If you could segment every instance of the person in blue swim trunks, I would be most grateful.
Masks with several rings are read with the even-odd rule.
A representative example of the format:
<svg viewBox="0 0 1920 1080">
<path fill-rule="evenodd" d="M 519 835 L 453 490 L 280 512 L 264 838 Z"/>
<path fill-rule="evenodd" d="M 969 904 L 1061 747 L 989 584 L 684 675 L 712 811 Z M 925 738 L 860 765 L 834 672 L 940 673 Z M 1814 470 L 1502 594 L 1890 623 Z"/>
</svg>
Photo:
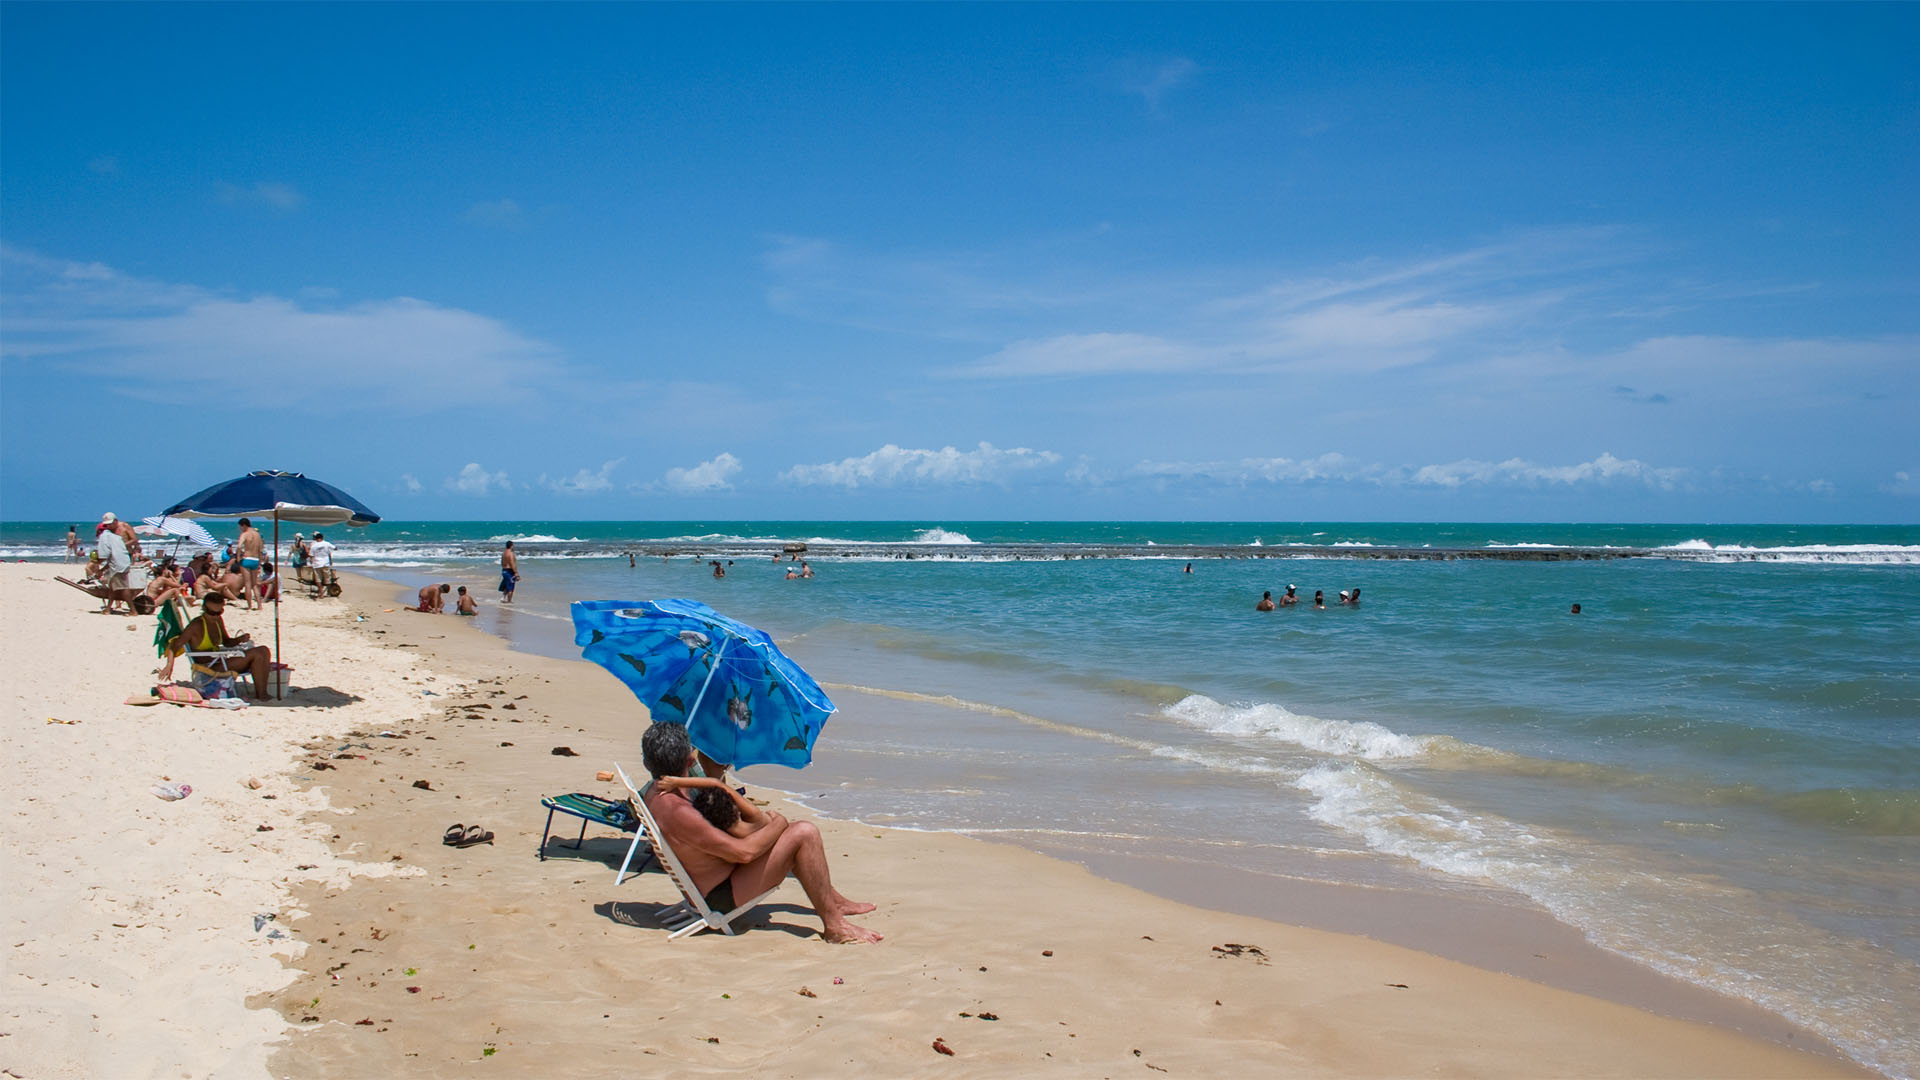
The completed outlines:
<svg viewBox="0 0 1920 1080">
<path fill-rule="evenodd" d="M 519 576 L 517 570 L 517 559 L 512 541 L 506 541 L 501 561 L 502 574 L 498 590 L 502 594 L 502 603 L 511 603 Z"/>
<path fill-rule="evenodd" d="M 259 531 L 253 527 L 249 518 L 241 518 L 239 524 L 241 529 L 238 541 L 241 569 L 245 582 L 243 595 L 247 610 L 255 610 L 263 607 L 260 591 L 260 573 L 264 552 L 264 541 Z"/>
</svg>

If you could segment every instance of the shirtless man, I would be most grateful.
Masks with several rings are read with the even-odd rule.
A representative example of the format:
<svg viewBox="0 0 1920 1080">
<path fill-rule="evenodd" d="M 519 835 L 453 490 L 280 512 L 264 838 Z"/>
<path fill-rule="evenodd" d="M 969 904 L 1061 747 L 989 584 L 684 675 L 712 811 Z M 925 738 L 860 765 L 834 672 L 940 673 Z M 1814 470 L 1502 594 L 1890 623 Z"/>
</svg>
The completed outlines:
<svg viewBox="0 0 1920 1080">
<path fill-rule="evenodd" d="M 1270 591 L 1264 591 L 1261 600 L 1256 603 L 1255 610 L 1261 612 L 1267 612 L 1275 610 L 1275 605 Z"/>
<path fill-rule="evenodd" d="M 833 887 L 821 835 L 811 822 L 790 822 L 778 812 L 754 812 L 757 824 L 742 819 L 739 837 L 712 825 L 688 797 L 687 789 L 722 784 L 718 779 L 687 777 L 696 755 L 683 724 L 655 723 L 646 730 L 642 744 L 644 761 L 655 782 L 646 804 L 696 887 L 709 897 L 709 905 L 721 911 L 731 910 L 737 897 L 756 897 L 790 874 L 798 878 L 823 925 L 823 938 L 832 943 L 879 942 L 882 935 L 847 921 L 849 916 L 873 911 L 875 905 L 851 901 Z"/>
<path fill-rule="evenodd" d="M 512 603 L 513 596 L 519 577 L 517 570 L 517 558 L 512 541 L 506 541 L 501 560 L 502 575 L 499 590 L 502 595 L 502 603 Z"/>
<path fill-rule="evenodd" d="M 242 646 L 246 647 L 245 656 L 214 660 L 208 666 L 232 672 L 250 674 L 253 683 L 255 701 L 269 700 L 267 675 L 272 652 L 265 646 L 252 645 L 250 635 L 228 636 L 223 620 L 225 597 L 216 594 L 207 596 L 202 603 L 202 614 L 187 624 L 178 639 L 188 652 Z"/>
<path fill-rule="evenodd" d="M 415 610 L 424 613 L 444 613 L 444 596 L 452 590 L 450 584 L 443 583 L 436 585 L 431 584 L 421 588 L 418 595 L 418 606 Z"/>
<path fill-rule="evenodd" d="M 259 586 L 259 572 L 264 556 L 264 541 L 259 531 L 253 527 L 249 519 L 244 517 L 239 520 L 240 531 L 238 546 L 242 573 L 245 580 L 243 593 L 249 611 L 262 607 Z"/>
</svg>

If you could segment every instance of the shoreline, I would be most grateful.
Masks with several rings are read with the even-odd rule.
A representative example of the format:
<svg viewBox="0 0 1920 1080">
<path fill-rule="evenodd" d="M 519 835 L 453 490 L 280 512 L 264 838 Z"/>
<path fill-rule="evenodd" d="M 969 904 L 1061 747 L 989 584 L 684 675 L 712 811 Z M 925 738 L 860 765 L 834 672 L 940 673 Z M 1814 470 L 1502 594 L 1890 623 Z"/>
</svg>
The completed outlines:
<svg viewBox="0 0 1920 1080">
<path fill-rule="evenodd" d="M 1705 1024 L 1784 1047 L 1815 1047 L 1821 1056 L 1859 1067 L 1819 1035 L 1757 1004 L 1670 976 L 1588 942 L 1578 929 L 1562 922 L 1525 896 L 1492 886 L 1482 888 L 1499 899 L 1367 888 L 1245 871 L 1204 861 L 1180 861 L 1042 848 L 1001 837 L 970 837 L 963 833 L 934 832 L 1073 864 L 1108 882 L 1190 907 L 1316 931 L 1353 935 L 1678 1020 Z M 783 787 L 760 778 L 745 778 L 761 794 L 777 792 L 783 810 L 859 828 L 912 832 L 831 815 L 831 810 L 806 799 L 796 783 Z M 591 679 L 600 673 L 589 663 L 516 650 L 506 638 L 477 624 L 465 627 L 517 656 L 583 671 Z M 862 704 L 884 704 L 885 693 L 853 688 L 839 691 L 843 725 Z M 410 597 L 415 586 L 361 574 L 359 580 L 387 585 L 395 605 Z M 615 698 L 638 716 L 641 707 L 623 692 Z M 628 742 L 629 756 L 637 758 L 638 726 Z M 486 581 L 447 580 L 485 590 Z M 805 773 L 767 774 L 804 779 Z"/>
<path fill-rule="evenodd" d="M 635 1052 L 673 1060 L 676 1071 L 919 1075 L 935 1068 L 1001 1072 L 1061 1063 L 1078 1072 L 1146 1066 L 1203 1075 L 1260 1064 L 1367 1076 L 1441 1070 L 1486 1075 L 1872 1075 L 1847 1062 L 1493 973 L 1380 942 L 1188 907 L 1003 843 L 821 820 L 842 889 L 882 904 L 870 923 L 889 938 L 877 947 L 829 948 L 791 883 L 750 916 L 746 933 L 667 943 L 650 916 L 674 891 L 657 872 L 612 885 L 625 840 L 592 828 L 582 853 L 537 862 L 541 793 L 600 791 L 593 770 L 636 761 L 640 706 L 587 664 L 519 653 L 477 627 L 387 609 L 397 585 L 348 575 L 346 598 L 315 604 L 294 597 L 283 608 L 298 703 L 229 712 L 118 705 L 129 673 L 150 670 L 149 621 L 88 616 L 42 566 L 0 575 L 15 659 L 57 646 L 66 666 L 15 685 L 6 731 L 31 796 L 9 821 L 5 849 L 37 902 L 9 911 L 7 1066 L 32 1075 L 122 1074 L 165 1066 L 221 1075 L 452 1075 L 488 1058 L 577 1075 L 630 1067 Z M 74 890 L 178 900 L 128 937 L 163 939 L 145 950 L 102 936 L 95 898 L 56 904 Z M 479 822 L 496 832 L 495 844 L 455 850 L 437 842 L 450 821 Z M 197 781 L 192 799 L 165 804 L 143 793 L 146 771 Z M 52 988 L 48 971 L 119 972 L 87 993 Z M 62 1066 L 62 1040 L 91 1035 L 89 1063 Z M 243 933 L 257 912 L 277 913 L 281 940 Z M 118 793 L 98 810 L 65 794 L 76 785 Z M 950 1062 L 928 1048 L 936 1036 L 958 1052 Z M 53 708 L 82 724 L 45 725 Z M 86 672 L 115 671 L 109 690 Z M 120 846 L 157 849 L 136 860 Z"/>
</svg>

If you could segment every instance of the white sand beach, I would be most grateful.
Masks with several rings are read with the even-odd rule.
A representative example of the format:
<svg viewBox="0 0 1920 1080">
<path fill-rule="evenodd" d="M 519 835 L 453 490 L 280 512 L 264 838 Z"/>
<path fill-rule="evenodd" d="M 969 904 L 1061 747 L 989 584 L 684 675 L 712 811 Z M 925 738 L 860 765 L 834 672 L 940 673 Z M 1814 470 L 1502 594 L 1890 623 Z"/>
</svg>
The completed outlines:
<svg viewBox="0 0 1920 1080">
<path fill-rule="evenodd" d="M 294 688 L 283 702 L 235 711 L 122 703 L 153 684 L 152 619 L 94 615 L 83 596 L 53 581 L 56 565 L 0 566 L 7 669 L 3 738 L 13 792 L 0 836 L 6 900 L 0 967 L 0 1068 L 13 1077 L 467 1076 L 484 1062 L 515 1075 L 707 1074 L 933 1076 L 1297 1073 L 1343 1076 L 1864 1076 L 1820 1046 L 1804 1051 L 1374 941 L 1184 906 L 1015 848 L 954 836 L 820 821 L 839 888 L 880 908 L 861 920 L 887 936 L 878 946 L 828 946 L 794 882 L 752 914 L 747 932 L 670 941 L 653 916 L 676 892 L 657 870 L 614 885 L 625 837 L 589 828 L 584 849 L 539 861 L 543 794 L 620 791 L 593 778 L 617 760 L 636 771 L 641 711 L 625 689 L 590 665 L 518 654 L 460 619 L 395 611 L 393 586 L 348 576 L 343 599 L 282 605 L 282 653 Z M 440 843 L 450 824 L 482 824 L 495 842 L 458 850 Z M 272 613 L 233 609 L 229 627 L 269 639 Z M 165 802 L 148 789 L 167 780 L 193 785 L 185 800 Z M 571 840 L 579 822 L 561 817 L 553 831 Z"/>
</svg>

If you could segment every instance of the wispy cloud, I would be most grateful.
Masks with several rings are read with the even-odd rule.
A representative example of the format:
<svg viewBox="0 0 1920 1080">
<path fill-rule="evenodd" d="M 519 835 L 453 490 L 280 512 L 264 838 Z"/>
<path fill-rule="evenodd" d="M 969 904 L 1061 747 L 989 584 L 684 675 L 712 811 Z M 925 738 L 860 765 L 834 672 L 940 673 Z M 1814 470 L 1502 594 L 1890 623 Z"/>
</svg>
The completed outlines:
<svg viewBox="0 0 1920 1080">
<path fill-rule="evenodd" d="M 742 465 L 734 455 L 728 452 L 723 452 L 714 458 L 689 468 L 676 467 L 668 470 L 663 480 L 669 489 L 685 493 L 695 493 L 731 489 L 731 478 L 742 470 Z"/>
<path fill-rule="evenodd" d="M 408 495 L 418 495 L 423 491 L 423 485 L 411 473 L 402 474 L 400 478 L 402 488 Z"/>
<path fill-rule="evenodd" d="M 215 193 L 220 202 L 230 205 L 247 206 L 263 206 L 282 212 L 289 212 L 299 209 L 305 202 L 305 196 L 291 184 L 279 182 L 256 182 L 249 185 L 241 185 L 222 181 L 216 184 Z"/>
<path fill-rule="evenodd" d="M 595 494 L 610 490 L 612 486 L 610 475 L 614 469 L 625 461 L 623 457 L 604 462 L 597 471 L 582 467 L 573 476 L 550 479 L 542 475 L 540 483 L 544 486 L 562 494 L 578 495 Z"/>
<path fill-rule="evenodd" d="M 1150 110 L 1158 111 L 1165 95 L 1190 81 L 1200 68 L 1195 62 L 1185 57 L 1175 57 L 1160 64 L 1146 80 L 1135 87 L 1135 91 L 1141 95 Z"/>
<path fill-rule="evenodd" d="M 1052 451 L 1024 448 L 1000 449 L 983 440 L 974 450 L 960 451 L 951 445 L 937 450 L 903 448 L 890 443 L 864 456 L 846 458 L 833 463 L 795 465 L 781 474 L 781 480 L 803 486 L 821 485 L 847 488 L 886 487 L 911 484 L 950 485 L 1004 482 L 1016 474 L 1060 462 L 1060 455 Z"/>
<path fill-rule="evenodd" d="M 457 475 L 447 478 L 443 486 L 448 491 L 471 496 L 486 496 L 491 494 L 508 492 L 512 489 L 506 471 L 491 472 L 475 461 L 463 467 Z"/>
<path fill-rule="evenodd" d="M 329 384 L 354 387 L 352 395 L 308 395 L 301 406 L 323 412 L 403 403 L 415 410 L 423 400 L 440 407 L 493 402 L 554 385 L 564 369 L 555 349 L 483 314 L 403 296 L 338 305 L 311 291 L 296 299 L 271 295 L 235 296 L 203 288 L 138 278 L 99 263 L 62 260 L 0 245 L 0 262 L 5 268 L 7 319 L 0 353 L 10 365 L 39 365 L 85 371 L 96 387 L 165 402 L 200 401 L 212 386 L 237 405 L 258 405 L 278 398 L 276 379 L 234 379 L 233 372 L 325 374 Z"/>
<path fill-rule="evenodd" d="M 493 228 L 508 229 L 519 229 L 526 225 L 526 214 L 522 207 L 513 198 L 502 198 L 497 200 L 476 202 L 467 209 L 463 217 L 469 223 Z"/>
</svg>

